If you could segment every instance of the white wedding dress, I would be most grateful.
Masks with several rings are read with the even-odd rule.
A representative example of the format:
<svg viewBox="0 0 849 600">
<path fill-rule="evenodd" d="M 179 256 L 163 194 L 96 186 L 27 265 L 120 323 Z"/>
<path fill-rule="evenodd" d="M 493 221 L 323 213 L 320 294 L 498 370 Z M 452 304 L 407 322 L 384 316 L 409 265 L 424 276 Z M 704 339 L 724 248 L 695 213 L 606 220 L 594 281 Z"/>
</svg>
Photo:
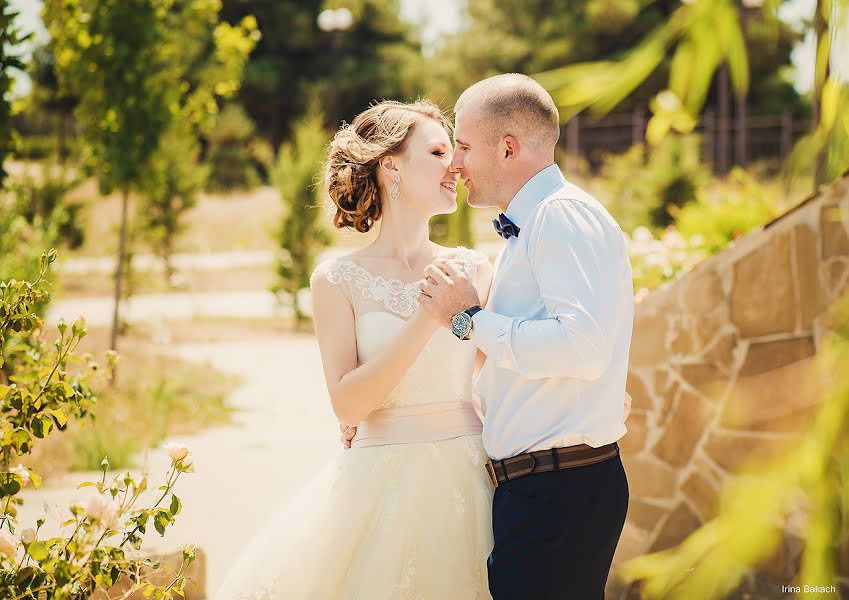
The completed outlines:
<svg viewBox="0 0 849 600">
<path fill-rule="evenodd" d="M 476 348 L 459 340 L 445 328 L 438 329 L 387 400 L 360 425 L 352 447 L 315 476 L 248 546 L 215 596 L 216 600 L 403 600 L 462 600 L 489 599 L 486 561 L 492 546 L 491 507 L 493 488 L 483 467 L 487 459 L 480 438 L 480 421 L 473 403 L 472 380 Z M 418 308 L 416 285 L 370 272 L 354 261 L 343 258 L 324 262 L 316 269 L 343 289 L 354 307 L 359 363 L 366 362 L 383 347 Z M 475 277 L 477 264 L 487 259 L 475 251 L 460 247 L 455 255 L 470 276 Z"/>
</svg>

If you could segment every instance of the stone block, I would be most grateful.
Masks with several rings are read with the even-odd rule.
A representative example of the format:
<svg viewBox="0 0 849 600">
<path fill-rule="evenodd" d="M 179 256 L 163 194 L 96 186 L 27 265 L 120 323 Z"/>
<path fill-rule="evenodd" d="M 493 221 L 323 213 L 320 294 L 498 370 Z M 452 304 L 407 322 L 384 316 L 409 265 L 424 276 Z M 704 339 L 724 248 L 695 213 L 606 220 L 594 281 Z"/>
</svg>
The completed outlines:
<svg viewBox="0 0 849 600">
<path fill-rule="evenodd" d="M 630 370 L 627 375 L 626 390 L 632 397 L 632 410 L 646 410 L 650 411 L 654 409 L 654 404 L 648 388 L 641 377 Z"/>
<path fill-rule="evenodd" d="M 842 218 L 841 212 L 839 206 L 835 203 L 829 203 L 823 205 L 820 211 L 820 234 L 822 238 L 822 251 L 821 255 L 822 259 L 826 259 L 838 256 L 849 256 L 849 236 Z"/>
<path fill-rule="evenodd" d="M 716 364 L 703 362 L 696 363 L 685 363 L 678 365 L 678 370 L 682 378 L 692 387 L 697 390 L 706 398 L 712 401 L 718 401 L 727 388 L 729 381 L 727 376 Z"/>
<path fill-rule="evenodd" d="M 739 376 L 758 375 L 813 356 L 817 352 L 813 336 L 804 336 L 783 340 L 777 340 L 770 342 L 752 342 L 746 355 L 746 360 L 740 368 Z"/>
<path fill-rule="evenodd" d="M 690 506 L 703 521 L 707 521 L 716 515 L 718 506 L 718 489 L 706 476 L 698 471 L 693 471 L 681 486 L 682 493 Z"/>
<path fill-rule="evenodd" d="M 659 440 L 652 448 L 652 453 L 670 465 L 681 467 L 689 463 L 694 451 L 702 436 L 713 413 L 713 409 L 710 403 L 697 394 L 686 390 L 681 390 L 671 416 Z"/>
<path fill-rule="evenodd" d="M 820 269 L 820 264 L 817 248 L 817 237 L 815 232 L 805 225 L 797 225 L 794 229 L 796 272 L 799 295 L 800 327 L 804 330 L 811 330 L 815 318 L 824 311 L 827 305 L 826 291 L 819 277 Z"/>
<path fill-rule="evenodd" d="M 733 286 L 730 299 L 730 310 L 731 320 L 738 328 L 742 337 L 756 337 L 794 331 L 797 313 L 790 254 L 790 237 L 788 232 L 774 233 L 773 237 L 740 259 L 733 267 Z"/>
<path fill-rule="evenodd" d="M 841 258 L 836 259 L 832 259 L 826 264 L 827 286 L 827 290 L 825 294 L 827 303 L 836 299 L 841 296 L 847 284 L 847 273 L 849 270 L 849 261 Z"/>
<path fill-rule="evenodd" d="M 622 460 L 628 477 L 631 499 L 640 498 L 644 499 L 651 498 L 662 500 L 669 499 L 675 495 L 677 488 L 677 471 L 671 467 L 655 459 L 625 455 L 623 455 Z"/>
<path fill-rule="evenodd" d="M 687 315 L 675 320 L 675 325 L 672 329 L 671 338 L 669 345 L 669 352 L 672 354 L 688 357 L 698 353 L 700 349 L 700 345 L 695 336 L 695 321 Z"/>
<path fill-rule="evenodd" d="M 683 306 L 690 315 L 696 318 L 700 318 L 714 311 L 717 307 L 726 304 L 726 299 L 722 287 L 721 279 L 715 269 L 702 269 L 697 272 L 697 276 L 688 278 L 687 283 L 682 292 Z"/>
<path fill-rule="evenodd" d="M 722 431 L 712 431 L 703 447 L 705 454 L 717 464 L 728 472 L 735 473 L 753 463 L 758 463 L 772 459 L 788 451 L 798 443 L 794 439 L 770 438 L 748 434 Z"/>
<path fill-rule="evenodd" d="M 664 550 L 677 545 L 683 541 L 687 536 L 698 528 L 701 524 L 700 518 L 689 508 L 685 502 L 681 502 L 668 516 L 656 538 L 651 548 L 652 552 Z"/>
<path fill-rule="evenodd" d="M 639 498 L 632 498 L 630 499 L 627 517 L 627 522 L 631 523 L 635 527 L 647 532 L 654 531 L 660 521 L 669 511 L 669 509 Z"/>
<path fill-rule="evenodd" d="M 648 416 L 643 412 L 635 412 L 633 408 L 626 422 L 627 432 L 618 442 L 622 452 L 628 454 L 636 454 L 642 450 L 645 445 L 649 430 Z"/>
<path fill-rule="evenodd" d="M 716 366 L 723 375 L 729 376 L 734 367 L 735 359 L 735 351 L 739 342 L 739 339 L 735 330 L 726 330 L 705 343 L 705 348 L 700 359 L 705 363 Z"/>
<path fill-rule="evenodd" d="M 762 347 L 751 362 L 747 359 L 750 371 L 758 374 L 741 377 L 735 382 L 720 418 L 720 424 L 730 429 L 780 432 L 785 433 L 801 432 L 806 429 L 816 411 L 823 393 L 823 384 L 816 376 L 814 358 L 810 357 L 795 361 L 778 368 L 763 372 L 763 368 L 792 359 L 810 350 L 805 344 L 813 341 L 786 345 L 780 344 L 773 353 Z"/>
<path fill-rule="evenodd" d="M 667 356 L 666 339 L 668 328 L 667 312 L 663 310 L 654 310 L 650 312 L 646 309 L 641 310 L 639 306 L 635 314 L 629 360 L 631 365 L 637 367 L 647 366 L 653 367 L 666 361 Z"/>
</svg>

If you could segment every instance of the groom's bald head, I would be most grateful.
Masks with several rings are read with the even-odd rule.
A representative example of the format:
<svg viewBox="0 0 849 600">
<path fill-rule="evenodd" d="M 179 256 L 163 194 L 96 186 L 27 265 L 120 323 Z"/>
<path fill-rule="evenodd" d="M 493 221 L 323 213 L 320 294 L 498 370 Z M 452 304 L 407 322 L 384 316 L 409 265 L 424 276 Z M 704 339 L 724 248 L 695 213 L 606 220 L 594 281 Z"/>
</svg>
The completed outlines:
<svg viewBox="0 0 849 600">
<path fill-rule="evenodd" d="M 455 104 L 455 114 L 459 115 L 464 108 L 474 110 L 482 133 L 486 136 L 490 144 L 495 144 L 506 136 L 513 136 L 521 142 L 547 154 L 552 153 L 560 135 L 559 114 L 555 104 L 549 93 L 535 80 L 523 74 L 510 73 L 491 77 L 476 83 L 465 90 Z"/>
</svg>

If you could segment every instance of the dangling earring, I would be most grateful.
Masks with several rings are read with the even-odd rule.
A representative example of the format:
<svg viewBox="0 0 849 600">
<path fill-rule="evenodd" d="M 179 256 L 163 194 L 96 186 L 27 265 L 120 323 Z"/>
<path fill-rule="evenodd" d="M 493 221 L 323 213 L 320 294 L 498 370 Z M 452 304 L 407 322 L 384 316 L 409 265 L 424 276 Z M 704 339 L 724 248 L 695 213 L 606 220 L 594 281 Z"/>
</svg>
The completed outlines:
<svg viewBox="0 0 849 600">
<path fill-rule="evenodd" d="M 394 182 L 390 190 L 390 197 L 393 201 L 397 201 L 400 197 L 400 190 L 398 184 L 400 177 L 396 175 L 394 179 Z"/>
</svg>

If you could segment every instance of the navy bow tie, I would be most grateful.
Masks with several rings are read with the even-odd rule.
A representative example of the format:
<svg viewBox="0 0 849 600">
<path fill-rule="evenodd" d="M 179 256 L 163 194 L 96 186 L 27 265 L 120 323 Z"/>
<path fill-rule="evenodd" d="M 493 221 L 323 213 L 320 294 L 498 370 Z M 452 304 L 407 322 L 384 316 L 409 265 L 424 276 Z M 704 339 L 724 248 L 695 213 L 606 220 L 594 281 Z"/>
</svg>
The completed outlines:
<svg viewBox="0 0 849 600">
<path fill-rule="evenodd" d="M 497 233 L 507 240 L 512 236 L 518 237 L 520 230 L 520 228 L 513 223 L 504 213 L 500 213 L 497 219 L 493 219 L 492 223 Z"/>
</svg>

